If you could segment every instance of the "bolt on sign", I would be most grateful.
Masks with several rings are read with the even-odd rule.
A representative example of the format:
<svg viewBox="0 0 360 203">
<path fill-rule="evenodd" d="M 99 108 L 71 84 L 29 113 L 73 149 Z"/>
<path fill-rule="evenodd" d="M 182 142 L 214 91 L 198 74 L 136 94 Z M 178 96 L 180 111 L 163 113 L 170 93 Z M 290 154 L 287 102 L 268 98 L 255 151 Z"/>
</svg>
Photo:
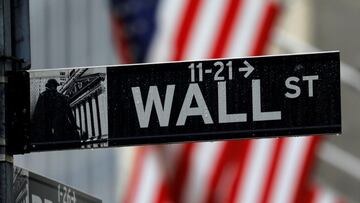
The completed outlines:
<svg viewBox="0 0 360 203">
<path fill-rule="evenodd" d="M 318 134 L 341 133 L 340 82 L 340 66 L 339 51 L 318 53 L 208 60 L 145 64 L 40 70 L 34 70 L 11 77 L 9 83 L 16 83 L 10 81 L 29 81 L 22 84 L 28 93 L 19 95 L 16 90 L 22 85 L 13 85 L 14 98 L 21 101 L 23 108 L 18 108 L 19 114 L 24 111 L 28 120 L 27 129 L 27 136 L 23 146 L 28 151 L 55 150 L 69 148 L 86 148 L 190 141 L 273 137 Z"/>
</svg>

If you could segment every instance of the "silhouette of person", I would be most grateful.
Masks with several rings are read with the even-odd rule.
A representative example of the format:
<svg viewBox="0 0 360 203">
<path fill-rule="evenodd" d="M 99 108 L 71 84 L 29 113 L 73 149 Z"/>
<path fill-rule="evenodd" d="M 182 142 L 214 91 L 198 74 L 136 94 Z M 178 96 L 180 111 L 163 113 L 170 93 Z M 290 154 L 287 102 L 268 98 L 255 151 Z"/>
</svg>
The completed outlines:
<svg viewBox="0 0 360 203">
<path fill-rule="evenodd" d="M 32 122 L 32 135 L 31 140 L 33 143 L 40 142 L 73 141 L 80 141 L 80 137 L 74 116 L 71 110 L 69 102 L 67 97 L 56 90 L 59 84 L 55 79 L 49 79 L 45 85 L 46 89 L 45 91 L 41 93 L 37 101 L 33 115 Z"/>
</svg>

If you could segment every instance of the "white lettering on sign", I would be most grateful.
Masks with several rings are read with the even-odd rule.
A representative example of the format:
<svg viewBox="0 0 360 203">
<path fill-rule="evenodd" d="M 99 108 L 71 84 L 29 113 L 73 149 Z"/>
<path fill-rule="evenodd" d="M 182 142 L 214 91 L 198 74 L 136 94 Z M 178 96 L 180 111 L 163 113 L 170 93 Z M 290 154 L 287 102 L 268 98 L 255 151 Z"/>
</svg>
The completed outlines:
<svg viewBox="0 0 360 203">
<path fill-rule="evenodd" d="M 252 94 L 253 102 L 252 100 L 253 106 L 253 120 L 256 121 L 279 120 L 281 120 L 281 111 L 263 112 L 262 113 L 261 106 L 261 97 L 260 84 L 260 80 L 258 79 L 256 80 L 252 80 Z"/>
<path fill-rule="evenodd" d="M 34 194 L 32 194 L 31 197 L 31 201 L 32 203 L 54 203 L 50 200 L 46 199 L 44 199 L 44 202 L 42 200 L 40 197 Z"/>
<path fill-rule="evenodd" d="M 149 124 L 150 117 L 152 109 L 152 106 L 155 105 L 156 112 L 159 120 L 160 126 L 168 126 L 173 98 L 174 93 L 175 85 L 168 85 L 166 91 L 164 106 L 162 105 L 157 86 L 150 86 L 146 103 L 145 108 L 144 106 L 139 87 L 132 87 L 132 91 L 139 122 L 141 128 L 147 128 Z"/>
<path fill-rule="evenodd" d="M 76 195 L 75 191 L 68 187 L 58 184 L 58 202 L 65 203 L 76 203 Z"/>
<path fill-rule="evenodd" d="M 177 121 L 176 126 L 181 126 L 185 125 L 186 120 L 188 116 L 202 116 L 203 120 L 205 124 L 212 124 L 213 122 L 212 118 L 209 111 L 204 99 L 203 95 L 197 83 L 193 83 L 189 85 L 180 113 Z M 191 107 L 191 104 L 194 97 L 197 105 L 197 107 Z"/>
<path fill-rule="evenodd" d="M 297 84 L 298 83 L 300 79 L 297 77 L 292 76 L 292 77 L 287 78 L 285 82 L 285 86 L 289 89 L 293 91 L 293 93 L 289 92 L 286 92 L 285 95 L 288 98 L 295 98 L 299 97 L 301 93 L 301 89 L 300 88 Z M 303 81 L 307 81 L 308 83 L 308 97 L 313 97 L 314 94 L 313 87 L 314 80 L 318 80 L 320 76 L 316 75 L 311 75 L 309 76 L 303 76 L 302 79 Z"/>
<path fill-rule="evenodd" d="M 220 81 L 228 79 L 229 80 L 233 80 L 234 76 L 233 72 L 233 68 L 232 61 L 228 61 L 225 65 L 223 61 L 216 61 L 213 65 L 213 67 L 205 67 L 203 70 L 203 65 L 200 61 L 195 67 L 195 63 L 191 63 L 188 67 L 190 69 L 191 77 L 191 82 L 203 82 L 204 79 L 206 75 L 207 74 L 211 75 L 211 73 L 215 72 L 213 79 L 215 81 Z M 247 61 L 243 61 L 246 66 L 247 67 L 239 68 L 239 72 L 241 72 L 245 71 L 246 73 L 244 77 L 247 78 L 251 73 L 254 69 Z M 225 77 L 226 74 L 226 70 L 224 73 L 224 71 L 226 67 L 228 71 L 227 77 Z M 198 78 L 196 78 L 196 75 L 198 75 Z M 214 72 L 213 70 L 212 68 L 214 68 Z M 198 69 L 197 71 L 194 69 Z"/>
<path fill-rule="evenodd" d="M 308 81 L 308 93 L 309 97 L 313 97 L 313 80 L 317 80 L 319 79 L 318 75 L 313 75 L 311 76 L 303 76 L 303 81 Z"/>
<path fill-rule="evenodd" d="M 157 86 L 150 86 L 145 104 L 143 103 L 141 94 L 140 87 L 131 87 L 138 119 L 141 128 L 148 128 L 153 106 L 155 106 L 156 112 L 160 127 L 165 127 L 169 126 L 174 93 L 175 89 L 175 85 L 167 85 L 164 104 L 162 103 Z M 214 122 L 198 83 L 191 83 L 188 87 L 180 112 L 177 119 L 176 126 L 184 126 L 188 117 L 193 116 L 201 116 L 203 120 L 204 124 L 213 124 Z M 247 113 L 228 113 L 227 108 L 227 94 L 226 81 L 220 81 L 217 83 L 218 95 L 218 123 L 224 123 L 247 122 Z M 260 79 L 254 79 L 252 82 L 252 116 L 253 121 L 258 121 L 281 120 L 281 111 L 263 111 L 261 107 L 261 87 Z M 297 81 L 296 77 L 288 79 L 288 88 L 291 81 Z M 191 106 L 194 99 L 196 106 Z M 310 77 L 309 81 L 314 79 Z"/>
<path fill-rule="evenodd" d="M 301 91 L 300 87 L 294 84 L 292 84 L 290 83 L 294 81 L 296 84 L 299 80 L 299 78 L 295 77 L 290 77 L 286 79 L 285 84 L 287 88 L 296 91 L 293 93 L 286 92 L 285 95 L 285 96 L 289 98 L 296 98 L 300 95 Z"/>
<path fill-rule="evenodd" d="M 177 95 L 175 104 L 179 104 L 179 98 L 182 105 L 179 112 L 179 106 L 175 107 L 176 111 L 172 110 L 173 102 L 176 86 L 176 84 L 166 85 L 166 92 L 159 93 L 158 86 L 154 85 L 149 87 L 145 104 L 142 98 L 146 98 L 141 93 L 140 87 L 131 87 L 135 107 L 140 128 L 148 128 L 152 117 L 153 107 L 155 107 L 156 117 L 160 127 L 168 127 L 169 125 L 178 126 L 185 126 L 188 118 L 196 116 L 202 119 L 204 124 L 215 124 L 212 115 L 217 115 L 217 122 L 220 124 L 249 122 L 249 120 L 256 122 L 282 120 L 282 114 L 281 109 L 276 111 L 269 109 L 268 103 L 262 106 L 262 102 L 270 100 L 261 96 L 261 91 L 270 90 L 261 88 L 261 79 L 254 78 L 258 75 L 252 73 L 257 71 L 249 62 L 245 61 L 241 64 L 233 67 L 233 61 L 216 61 L 211 64 L 206 64 L 202 62 L 191 62 L 187 67 L 189 70 L 189 83 L 185 95 Z M 304 94 L 304 90 L 308 92 L 307 97 L 314 97 L 314 87 L 315 81 L 320 79 L 318 75 L 306 75 L 302 76 L 290 76 L 280 83 L 285 85 L 286 90 L 284 99 L 288 98 L 293 99 L 297 98 Z M 251 84 L 251 103 L 249 107 L 244 107 L 240 106 L 243 110 L 247 109 L 252 112 L 228 112 L 228 107 L 233 104 L 229 99 L 230 91 L 240 91 L 231 89 L 226 85 L 232 84 L 232 80 L 250 80 L 246 83 L 240 84 Z M 217 109 L 212 109 L 214 108 L 213 93 L 207 92 L 203 94 L 201 87 L 208 91 L 213 88 L 209 88 L 209 82 L 216 82 L 211 85 L 217 85 Z M 236 101 L 248 100 L 248 98 L 235 98 Z M 177 88 L 183 90 L 183 84 Z M 239 104 L 235 104 L 238 111 L 239 111 Z M 208 104 L 211 110 L 216 112 L 209 112 Z M 232 71 L 236 68 L 239 71 Z M 241 77 L 239 77 L 238 73 L 241 73 Z M 252 117 L 247 116 L 252 113 Z M 243 94 L 235 94 L 240 96 Z"/>
<path fill-rule="evenodd" d="M 227 107 L 226 88 L 226 82 L 218 82 L 218 115 L 219 123 L 225 123 L 242 122 L 246 122 L 247 120 L 247 115 L 246 113 L 230 114 L 227 113 Z"/>
</svg>

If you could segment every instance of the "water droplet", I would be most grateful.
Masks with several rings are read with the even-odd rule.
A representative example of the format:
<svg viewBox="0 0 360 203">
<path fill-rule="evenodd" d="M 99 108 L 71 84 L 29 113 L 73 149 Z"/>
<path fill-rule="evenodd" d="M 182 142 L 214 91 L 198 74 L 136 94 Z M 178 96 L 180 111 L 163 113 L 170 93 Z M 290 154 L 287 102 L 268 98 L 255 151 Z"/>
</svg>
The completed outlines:
<svg viewBox="0 0 360 203">
<path fill-rule="evenodd" d="M 141 102 L 138 100 L 136 100 L 136 104 L 139 104 Z"/>
</svg>

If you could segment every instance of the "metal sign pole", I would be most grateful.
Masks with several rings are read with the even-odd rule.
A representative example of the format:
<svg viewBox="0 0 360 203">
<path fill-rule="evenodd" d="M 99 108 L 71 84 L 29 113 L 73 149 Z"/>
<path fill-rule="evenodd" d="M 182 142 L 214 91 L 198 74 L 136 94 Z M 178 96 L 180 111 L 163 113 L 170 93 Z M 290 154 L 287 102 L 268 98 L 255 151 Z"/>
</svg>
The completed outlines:
<svg viewBox="0 0 360 203">
<path fill-rule="evenodd" d="M 11 61 L 6 58 L 12 55 L 11 44 L 11 5 L 10 0 L 0 0 L 0 53 L 1 57 L 0 66 L 0 202 L 12 202 L 12 185 L 13 167 L 12 156 L 6 153 L 6 140 L 5 117 L 5 87 L 7 80 L 5 76 L 5 72 L 11 69 Z"/>
<path fill-rule="evenodd" d="M 6 71 L 26 69 L 30 66 L 30 42 L 29 9 L 29 0 L 0 0 L 0 202 L 13 202 L 12 196 L 13 180 L 13 155 L 8 153 L 7 144 L 7 134 L 8 130 L 7 127 L 10 123 L 7 118 L 10 112 L 6 112 L 6 88 L 7 82 Z"/>
</svg>

